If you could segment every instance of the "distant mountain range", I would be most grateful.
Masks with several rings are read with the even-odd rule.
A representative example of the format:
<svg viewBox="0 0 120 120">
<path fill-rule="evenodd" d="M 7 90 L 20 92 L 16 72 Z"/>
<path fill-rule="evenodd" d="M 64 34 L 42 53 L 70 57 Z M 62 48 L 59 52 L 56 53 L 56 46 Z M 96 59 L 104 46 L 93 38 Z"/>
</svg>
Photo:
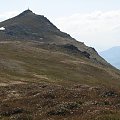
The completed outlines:
<svg viewBox="0 0 120 120">
<path fill-rule="evenodd" d="M 118 68 L 119 70 L 120 68 L 120 46 L 116 46 L 116 47 L 111 48 L 107 50 L 100 53 L 100 55 L 104 58 L 110 63 L 114 66 Z"/>
</svg>

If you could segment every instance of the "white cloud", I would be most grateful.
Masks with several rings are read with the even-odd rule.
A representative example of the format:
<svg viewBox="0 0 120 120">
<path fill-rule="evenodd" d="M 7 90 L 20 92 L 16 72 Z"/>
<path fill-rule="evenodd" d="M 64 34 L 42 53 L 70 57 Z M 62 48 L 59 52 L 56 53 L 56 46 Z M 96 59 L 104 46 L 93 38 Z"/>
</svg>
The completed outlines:
<svg viewBox="0 0 120 120">
<path fill-rule="evenodd" d="M 18 13 L 18 11 L 12 11 L 8 12 L 0 13 L 0 21 L 2 21 L 13 17 L 17 15 Z"/>
<path fill-rule="evenodd" d="M 57 18 L 55 21 L 55 23 L 61 30 L 66 32 L 70 34 L 78 40 L 79 40 L 90 46 L 92 46 L 96 48 L 97 50 L 101 50 L 106 49 L 113 46 L 120 45 L 120 10 L 116 10 L 118 11 L 106 11 L 108 12 L 97 11 L 90 13 L 80 14 L 80 13 L 65 17 L 61 18 Z"/>
</svg>

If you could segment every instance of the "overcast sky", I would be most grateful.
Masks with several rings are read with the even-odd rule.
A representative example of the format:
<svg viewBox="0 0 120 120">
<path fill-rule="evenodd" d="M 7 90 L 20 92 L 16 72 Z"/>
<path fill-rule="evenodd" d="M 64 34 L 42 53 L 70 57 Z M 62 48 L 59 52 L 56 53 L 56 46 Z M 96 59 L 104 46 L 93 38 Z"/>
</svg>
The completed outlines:
<svg viewBox="0 0 120 120">
<path fill-rule="evenodd" d="M 18 0 L 0 0 L 0 21 L 2 21 L 6 19 L 16 15 L 29 8 L 35 13 L 38 14 L 46 16 L 53 23 L 59 28 L 63 31 L 68 33 L 79 41 L 84 42 L 86 45 L 94 47 L 97 51 L 102 51 L 111 47 L 116 46 L 120 46 L 120 0 Z"/>
</svg>

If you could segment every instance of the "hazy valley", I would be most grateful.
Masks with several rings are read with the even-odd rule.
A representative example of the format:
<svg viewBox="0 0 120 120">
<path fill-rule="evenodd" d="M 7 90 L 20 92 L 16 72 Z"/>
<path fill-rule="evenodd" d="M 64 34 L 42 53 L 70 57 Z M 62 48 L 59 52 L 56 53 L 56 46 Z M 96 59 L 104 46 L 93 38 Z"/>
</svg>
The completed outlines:
<svg viewBox="0 0 120 120">
<path fill-rule="evenodd" d="M 101 52 L 100 55 L 104 58 L 110 63 L 117 68 L 120 69 L 120 53 L 119 55 L 120 47 L 118 46 L 111 48 L 108 50 Z"/>
</svg>

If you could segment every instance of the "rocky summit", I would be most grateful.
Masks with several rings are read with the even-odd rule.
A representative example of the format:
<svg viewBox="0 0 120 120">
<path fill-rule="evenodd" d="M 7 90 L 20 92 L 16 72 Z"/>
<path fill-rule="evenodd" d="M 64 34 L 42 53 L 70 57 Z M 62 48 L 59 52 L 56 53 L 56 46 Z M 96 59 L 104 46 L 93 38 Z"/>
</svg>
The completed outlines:
<svg viewBox="0 0 120 120">
<path fill-rule="evenodd" d="M 55 26 L 45 17 L 40 15 L 37 15 L 30 10 L 27 10 L 23 12 L 17 16 L 13 18 L 3 22 L 0 25 L 0 27 L 3 27 L 4 25 L 5 30 L 5 34 L 8 35 L 9 35 L 9 37 L 25 38 L 23 39 L 28 38 L 34 40 L 41 40 L 47 38 L 45 39 L 49 38 L 50 40 L 50 36 L 55 35 L 61 36 L 62 37 L 66 37 L 70 38 L 71 37 L 67 34 L 62 32 Z"/>
<path fill-rule="evenodd" d="M 0 23 L 0 119 L 3 120 L 119 120 L 120 116 L 120 71 L 111 65 L 100 56 L 94 48 L 86 46 L 85 44 L 73 38 L 68 34 L 61 31 L 52 23 L 45 17 L 41 15 L 37 15 L 30 10 L 27 10 L 16 16 Z"/>
</svg>

